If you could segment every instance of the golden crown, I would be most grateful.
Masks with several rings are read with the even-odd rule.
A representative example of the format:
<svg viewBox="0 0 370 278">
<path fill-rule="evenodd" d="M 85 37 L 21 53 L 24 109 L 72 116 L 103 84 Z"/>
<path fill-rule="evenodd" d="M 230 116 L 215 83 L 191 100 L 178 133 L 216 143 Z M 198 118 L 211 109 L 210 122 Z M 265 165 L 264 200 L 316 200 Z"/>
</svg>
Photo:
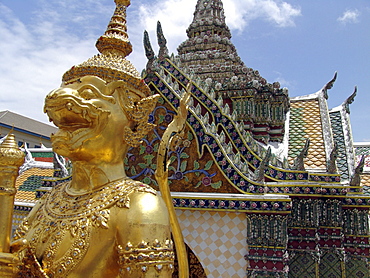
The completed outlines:
<svg viewBox="0 0 370 278">
<path fill-rule="evenodd" d="M 108 82 L 120 80 L 125 82 L 128 85 L 142 92 L 146 95 L 150 95 L 150 90 L 141 78 L 139 73 L 133 65 L 126 58 L 132 51 L 132 46 L 127 35 L 126 16 L 126 9 L 130 4 L 130 0 L 115 0 L 116 7 L 113 15 L 104 34 L 96 41 L 96 47 L 100 54 L 98 54 L 84 62 L 76 66 L 74 66 L 63 75 L 62 81 L 67 84 L 72 82 L 84 76 L 91 75 L 99 77 Z"/>
</svg>

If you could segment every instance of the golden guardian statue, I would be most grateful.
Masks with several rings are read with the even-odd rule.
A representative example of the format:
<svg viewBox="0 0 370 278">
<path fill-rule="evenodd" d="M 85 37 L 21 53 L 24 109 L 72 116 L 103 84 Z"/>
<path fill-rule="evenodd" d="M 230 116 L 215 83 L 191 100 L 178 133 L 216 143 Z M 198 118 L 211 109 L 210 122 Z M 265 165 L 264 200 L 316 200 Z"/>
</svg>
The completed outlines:
<svg viewBox="0 0 370 278">
<path fill-rule="evenodd" d="M 125 57 L 132 52 L 132 47 L 128 39 L 126 27 L 126 8 L 130 5 L 130 0 L 115 0 L 116 8 L 105 34 L 98 39 L 96 46 L 100 53 L 79 65 L 73 67 L 64 74 L 61 87 L 48 94 L 45 100 L 44 111 L 59 129 L 52 137 L 52 144 L 55 152 L 69 158 L 73 163 L 73 180 L 57 185 L 49 194 L 45 194 L 17 230 L 9 253 L 0 253 L 0 277 L 171 277 L 174 265 L 174 248 L 171 238 L 171 223 L 177 222 L 173 211 L 169 210 L 170 197 L 165 192 L 167 203 L 148 185 L 129 179 L 124 172 L 124 159 L 130 146 L 136 147 L 145 134 L 153 128 L 148 122 L 149 113 L 154 109 L 159 95 L 152 95 L 135 68 Z M 165 155 L 169 137 L 162 142 L 162 152 L 157 176 L 162 189 L 166 187 Z M 181 102 L 182 112 L 174 119 L 170 133 L 180 131 L 186 119 L 186 98 Z M 184 251 L 181 232 L 177 225 L 172 225 L 173 239 L 180 244 L 175 248 Z M 187 277 L 186 255 L 178 253 L 179 266 L 185 268 L 180 277 Z"/>
</svg>

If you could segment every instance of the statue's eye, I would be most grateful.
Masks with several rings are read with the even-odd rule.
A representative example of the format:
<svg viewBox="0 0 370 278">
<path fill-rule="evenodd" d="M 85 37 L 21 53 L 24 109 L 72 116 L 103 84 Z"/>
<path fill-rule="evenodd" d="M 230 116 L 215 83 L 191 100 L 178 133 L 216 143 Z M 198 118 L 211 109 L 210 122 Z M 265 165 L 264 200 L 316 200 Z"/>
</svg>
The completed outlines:
<svg viewBox="0 0 370 278">
<path fill-rule="evenodd" d="M 85 89 L 80 92 L 80 96 L 87 100 L 93 99 L 96 98 L 96 94 L 90 89 Z"/>
</svg>

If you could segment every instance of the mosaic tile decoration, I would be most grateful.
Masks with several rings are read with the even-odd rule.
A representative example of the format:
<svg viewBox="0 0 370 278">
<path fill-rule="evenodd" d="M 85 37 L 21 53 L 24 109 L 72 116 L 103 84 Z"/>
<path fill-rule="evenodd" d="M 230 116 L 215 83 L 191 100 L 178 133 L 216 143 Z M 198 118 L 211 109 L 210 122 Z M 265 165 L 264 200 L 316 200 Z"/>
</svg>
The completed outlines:
<svg viewBox="0 0 370 278">
<path fill-rule="evenodd" d="M 361 278 L 370 277 L 370 271 L 368 267 L 366 266 L 370 263 L 368 258 L 356 258 L 348 257 L 346 261 L 346 277 L 356 277 Z"/>
<path fill-rule="evenodd" d="M 195 198 L 190 196 L 177 197 L 173 197 L 173 204 L 175 208 L 185 208 L 203 210 L 227 210 L 229 211 L 234 210 L 240 212 L 244 211 L 253 212 L 264 211 L 270 213 L 290 213 L 291 209 L 291 204 L 290 199 L 265 199 L 261 198 L 261 199 L 256 198 L 232 199 L 224 197 L 225 198 L 216 198 L 211 195 L 200 199 L 196 197 Z"/>
<path fill-rule="evenodd" d="M 289 262 L 289 270 L 288 277 L 291 278 L 299 278 L 303 277 L 308 278 L 316 278 L 316 263 L 314 259 L 307 253 L 302 253 L 304 252 L 300 253 L 295 253 L 291 258 Z"/>
<path fill-rule="evenodd" d="M 247 225 L 245 213 L 223 212 L 200 211 L 192 210 L 176 210 L 177 215 L 186 242 L 198 258 L 206 272 L 208 278 L 233 277 L 237 278 L 246 277 L 246 272 L 247 262 L 244 257 L 247 252 L 246 239 Z"/>
<path fill-rule="evenodd" d="M 362 174 L 361 177 L 361 185 L 363 185 L 363 193 L 367 195 L 370 195 L 370 174 L 368 173 L 364 174 Z"/>
<path fill-rule="evenodd" d="M 32 207 L 30 206 L 21 206 L 15 205 L 14 207 L 12 223 L 12 234 L 27 215 L 28 217 L 28 215 L 32 209 Z"/>
<path fill-rule="evenodd" d="M 326 169 L 326 158 L 323 134 L 322 133 L 322 124 L 320 112 L 319 101 L 318 99 L 312 99 L 308 100 L 291 101 L 291 108 L 289 138 L 289 160 L 290 164 L 293 164 L 294 159 L 303 147 L 305 143 L 306 138 L 310 137 L 310 145 L 307 158 L 305 161 L 305 167 L 309 169 Z"/>
<path fill-rule="evenodd" d="M 33 152 L 31 153 L 33 158 L 37 161 L 48 162 L 53 162 L 54 154 L 51 150 L 50 152 Z"/>
<path fill-rule="evenodd" d="M 341 267 L 341 261 L 339 255 L 333 252 L 323 252 L 320 263 L 319 268 L 319 277 L 324 278 L 342 278 Z"/>
<path fill-rule="evenodd" d="M 369 146 L 363 145 L 365 146 L 356 146 L 355 149 L 355 167 L 357 166 L 360 161 L 361 157 L 361 156 L 365 155 L 365 164 L 364 168 L 365 172 L 361 175 L 361 184 L 363 187 L 363 193 L 367 195 L 370 195 L 370 175 L 369 171 L 370 167 L 370 144 Z"/>
<path fill-rule="evenodd" d="M 369 156 L 370 154 L 370 146 L 359 146 L 355 148 L 355 155 L 361 157 L 359 156 L 364 155 Z"/>
<path fill-rule="evenodd" d="M 192 97 L 196 103 L 194 109 L 189 109 L 189 116 L 194 111 L 193 117 L 188 117 L 188 122 L 192 127 L 199 141 L 199 153 L 205 144 L 210 147 L 213 154 L 219 152 L 220 155 L 216 161 L 221 162 L 223 159 L 223 155 L 220 151 L 220 147 L 212 134 L 203 122 L 203 113 L 207 111 L 209 118 L 207 121 L 211 120 L 216 125 L 220 125 L 223 127 L 225 134 L 234 144 L 240 155 L 250 166 L 254 168 L 258 167 L 260 160 L 260 156 L 264 156 L 266 150 L 253 140 L 251 135 L 247 132 L 241 136 L 242 129 L 236 127 L 236 123 L 230 119 L 233 117 L 224 112 L 225 108 L 222 108 L 216 99 L 215 95 L 205 93 L 202 88 L 193 82 Z M 185 86 L 191 80 L 171 61 L 167 59 L 164 61 L 160 62 L 161 67 L 158 73 L 153 77 L 145 78 L 145 82 L 149 85 L 155 87 L 155 92 L 159 92 L 172 107 L 178 107 L 179 99 L 175 96 L 174 92 Z M 288 170 L 283 165 L 281 161 L 279 162 L 273 154 L 271 161 L 274 161 L 275 166 L 284 168 L 279 169 L 269 166 L 269 170 L 265 170 L 265 175 L 285 181 L 286 177 L 290 180 L 300 180 L 307 179 L 307 173 Z M 232 177 L 234 173 L 226 171 L 225 173 L 228 177 Z M 297 176 L 303 175 L 302 178 Z M 195 108 L 199 105 L 199 109 Z"/>
<path fill-rule="evenodd" d="M 22 173 L 16 180 L 16 184 L 17 192 L 15 198 L 16 201 L 21 202 L 36 202 L 35 190 L 41 186 L 41 179 L 47 177 L 52 177 L 53 175 L 54 169 L 35 168 L 31 168 Z"/>
<path fill-rule="evenodd" d="M 362 146 L 355 146 L 355 168 L 359 163 L 361 158 L 364 154 L 365 158 L 364 172 L 361 176 L 361 183 L 364 187 L 364 193 L 370 195 L 370 171 L 369 173 L 370 167 L 370 145 L 364 145 Z"/>
<path fill-rule="evenodd" d="M 337 163 L 338 171 L 340 172 L 342 180 L 343 179 L 349 179 L 348 166 L 345 140 L 344 136 L 342 123 L 342 119 L 340 111 L 335 111 L 337 112 L 331 112 L 330 115 L 331 124 L 333 133 L 334 141 L 337 143 L 338 147 L 338 157 L 336 161 Z"/>
</svg>

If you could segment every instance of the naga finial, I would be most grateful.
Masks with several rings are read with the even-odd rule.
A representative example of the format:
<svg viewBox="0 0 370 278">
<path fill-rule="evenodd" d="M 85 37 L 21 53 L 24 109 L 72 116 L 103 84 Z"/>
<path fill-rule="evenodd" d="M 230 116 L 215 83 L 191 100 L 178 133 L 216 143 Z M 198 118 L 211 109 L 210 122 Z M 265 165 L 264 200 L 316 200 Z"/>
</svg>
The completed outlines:
<svg viewBox="0 0 370 278">
<path fill-rule="evenodd" d="M 293 164 L 292 169 L 296 170 L 303 171 L 305 170 L 304 163 L 304 158 L 306 158 L 308 154 L 308 151 L 310 143 L 310 139 L 308 138 L 307 138 L 304 146 L 301 151 L 295 159 Z"/>
<path fill-rule="evenodd" d="M 265 169 L 268 167 L 270 159 L 271 159 L 271 147 L 269 147 L 264 158 L 261 162 L 259 166 L 255 171 L 254 174 L 257 182 L 262 182 L 264 181 L 264 177 Z"/>
<path fill-rule="evenodd" d="M 330 157 L 327 163 L 327 172 L 330 173 L 337 173 L 338 171 L 336 163 L 336 160 L 338 156 L 338 147 L 337 142 L 334 142 L 334 147 L 331 152 L 330 155 Z"/>
<path fill-rule="evenodd" d="M 148 74 L 154 70 L 154 66 L 156 58 L 150 41 L 148 32 L 145 29 L 144 33 L 144 37 L 143 39 L 145 54 L 148 60 L 146 67 L 146 71 Z"/>
<path fill-rule="evenodd" d="M 355 86 L 354 91 L 345 101 L 344 104 L 345 109 L 348 114 L 350 113 L 349 105 L 353 103 L 355 98 L 357 94 L 357 86 Z"/>
<path fill-rule="evenodd" d="M 144 37 L 143 39 L 145 54 L 146 56 L 149 61 L 153 60 L 155 56 L 153 49 L 151 45 L 148 32 L 145 29 L 144 33 Z"/>
<path fill-rule="evenodd" d="M 322 89 L 323 95 L 324 93 L 324 98 L 327 99 L 328 99 L 328 95 L 327 91 L 332 88 L 336 80 L 337 76 L 337 72 L 335 72 L 334 76 Z"/>
<path fill-rule="evenodd" d="M 160 47 L 159 51 L 159 55 L 158 55 L 160 59 L 164 59 L 169 57 L 167 45 L 167 41 L 163 33 L 163 32 L 160 21 L 158 21 L 157 24 L 157 35 L 158 43 Z"/>
<path fill-rule="evenodd" d="M 365 164 L 365 155 L 362 155 L 362 156 L 359 163 L 355 169 L 354 173 L 350 181 L 350 186 L 360 186 L 361 184 L 361 174 L 363 173 L 363 169 Z"/>
</svg>

